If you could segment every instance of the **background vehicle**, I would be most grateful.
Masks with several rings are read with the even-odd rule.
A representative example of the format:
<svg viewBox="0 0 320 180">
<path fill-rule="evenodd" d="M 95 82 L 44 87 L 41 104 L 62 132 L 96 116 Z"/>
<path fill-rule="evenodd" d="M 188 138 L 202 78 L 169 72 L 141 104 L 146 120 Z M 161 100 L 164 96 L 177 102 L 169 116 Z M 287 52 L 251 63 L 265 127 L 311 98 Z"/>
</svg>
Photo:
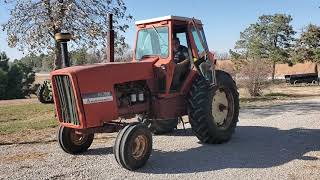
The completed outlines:
<svg viewBox="0 0 320 180">
<path fill-rule="evenodd" d="M 276 76 L 279 78 L 285 78 L 286 83 L 292 85 L 296 86 L 301 85 L 319 85 L 319 65 L 316 63 L 309 62 L 306 62 L 302 63 L 298 63 L 294 65 L 290 66 L 287 64 L 277 64 L 276 67 Z"/>
<path fill-rule="evenodd" d="M 159 127 L 170 125 L 162 122 L 171 119 L 176 119 L 187 114 L 193 131 L 200 141 L 204 143 L 222 143 L 228 141 L 234 132 L 238 120 L 239 108 L 239 97 L 235 83 L 229 74 L 214 69 L 214 58 L 208 49 L 201 21 L 196 19 L 174 16 L 168 16 L 136 22 L 137 36 L 132 62 L 124 63 L 114 63 L 112 16 L 109 16 L 110 30 L 108 37 L 108 57 L 111 63 L 69 67 L 51 72 L 51 78 L 53 94 L 57 117 L 61 124 L 59 131 L 59 143 L 64 151 L 73 154 L 84 152 L 90 147 L 94 137 L 94 133 L 120 131 L 115 141 L 114 150 L 115 157 L 118 163 L 125 168 L 132 170 L 139 168 L 147 162 L 152 150 L 152 135 L 147 126 Z M 176 89 L 172 90 L 172 83 L 176 65 L 173 61 L 173 37 L 179 37 L 182 44 L 188 48 L 191 64 L 188 72 L 180 80 L 182 85 Z M 70 38 L 69 34 L 57 34 L 56 39 L 62 42 L 64 48 L 63 52 L 66 52 L 66 43 Z M 140 122 L 126 123 L 118 119 L 130 119 L 137 115 L 140 117 Z M 64 60 L 68 62 L 67 53 L 63 53 Z"/>
<path fill-rule="evenodd" d="M 42 84 L 40 84 L 36 92 L 37 97 L 40 102 L 45 104 L 49 103 L 53 103 L 52 91 L 51 82 L 49 80 L 45 80 Z"/>
<path fill-rule="evenodd" d="M 316 73 L 300 74 L 285 75 L 285 77 L 286 83 L 291 84 L 296 86 L 296 85 L 304 83 L 306 84 L 319 85 L 319 79 L 317 71 Z"/>
</svg>

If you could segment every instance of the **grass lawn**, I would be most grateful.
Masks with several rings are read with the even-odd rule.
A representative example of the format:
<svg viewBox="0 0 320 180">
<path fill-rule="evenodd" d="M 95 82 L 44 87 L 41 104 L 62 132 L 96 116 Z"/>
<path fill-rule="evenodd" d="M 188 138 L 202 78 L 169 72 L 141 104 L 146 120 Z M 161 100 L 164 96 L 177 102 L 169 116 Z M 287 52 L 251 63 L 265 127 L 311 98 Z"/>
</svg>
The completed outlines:
<svg viewBox="0 0 320 180">
<path fill-rule="evenodd" d="M 26 104 L 12 105 L 0 106 L 0 135 L 4 135 L 9 134 L 32 130 L 38 130 L 55 127 L 59 124 L 58 123 L 54 116 L 54 108 L 53 104 L 45 104 L 36 103 L 32 104 Z"/>
</svg>

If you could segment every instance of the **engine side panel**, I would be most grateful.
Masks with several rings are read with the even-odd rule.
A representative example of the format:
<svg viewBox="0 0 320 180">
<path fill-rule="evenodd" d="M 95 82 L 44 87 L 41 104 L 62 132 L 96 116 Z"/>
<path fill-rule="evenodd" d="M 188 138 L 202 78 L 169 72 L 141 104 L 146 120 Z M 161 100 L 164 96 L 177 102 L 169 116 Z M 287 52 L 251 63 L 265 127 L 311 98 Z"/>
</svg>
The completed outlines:
<svg viewBox="0 0 320 180">
<path fill-rule="evenodd" d="M 84 71 L 79 72 L 77 76 L 79 87 L 83 101 L 84 111 L 87 121 L 87 127 L 92 127 L 99 126 L 106 122 L 117 119 L 119 116 L 116 93 L 115 94 L 114 85 L 120 83 L 139 80 L 152 79 L 153 77 L 152 63 L 126 63 L 124 64 L 110 64 L 104 68 L 100 68 Z M 91 98 L 92 98 L 93 102 L 85 102 L 89 100 L 85 100 L 87 94 L 93 94 Z M 95 99 L 99 102 L 99 93 L 102 94 L 101 102 L 95 103 Z"/>
<path fill-rule="evenodd" d="M 153 61 L 147 61 L 145 62 L 115 63 L 105 64 L 86 66 L 72 67 L 58 70 L 51 73 L 53 75 L 68 74 L 73 77 L 73 81 L 76 81 L 75 91 L 79 91 L 79 96 L 77 96 L 77 101 L 81 104 L 83 108 L 78 108 L 78 112 L 85 117 L 85 122 L 80 126 L 83 128 L 97 127 L 102 125 L 103 123 L 118 119 L 119 115 L 119 110 L 117 104 L 117 99 L 114 85 L 120 83 L 141 80 L 148 80 L 153 79 Z"/>
</svg>

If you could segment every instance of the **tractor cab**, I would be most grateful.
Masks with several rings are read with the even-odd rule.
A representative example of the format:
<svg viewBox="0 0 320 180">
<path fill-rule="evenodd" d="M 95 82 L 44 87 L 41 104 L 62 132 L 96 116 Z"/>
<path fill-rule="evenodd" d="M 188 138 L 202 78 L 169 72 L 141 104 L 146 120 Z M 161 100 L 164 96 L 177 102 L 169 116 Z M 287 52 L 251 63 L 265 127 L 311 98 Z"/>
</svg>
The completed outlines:
<svg viewBox="0 0 320 180">
<path fill-rule="evenodd" d="M 187 79 L 195 76 L 189 74 L 195 72 L 190 70 L 195 70 L 213 84 L 214 83 L 213 68 L 214 60 L 213 56 L 209 51 L 201 21 L 196 19 L 176 16 L 164 16 L 166 17 L 155 18 L 136 22 L 137 31 L 136 38 L 136 42 L 134 50 L 133 61 L 147 61 L 151 59 L 155 61 L 156 72 L 158 83 L 157 83 L 159 92 L 166 94 L 172 93 L 178 91 L 183 91 L 187 86 Z M 185 49 L 185 59 L 181 58 L 182 63 L 178 63 L 175 59 L 177 57 L 175 49 L 174 39 L 179 40 L 181 48 Z"/>
</svg>

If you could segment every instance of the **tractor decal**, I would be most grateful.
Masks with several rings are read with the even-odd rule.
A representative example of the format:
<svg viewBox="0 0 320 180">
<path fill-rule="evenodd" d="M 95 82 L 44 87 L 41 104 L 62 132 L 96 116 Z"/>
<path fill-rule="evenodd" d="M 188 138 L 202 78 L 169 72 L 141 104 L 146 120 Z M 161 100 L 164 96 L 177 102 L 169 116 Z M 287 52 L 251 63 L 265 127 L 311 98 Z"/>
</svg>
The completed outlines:
<svg viewBox="0 0 320 180">
<path fill-rule="evenodd" d="M 111 92 L 100 92 L 96 93 L 90 93 L 82 94 L 82 99 L 84 104 L 89 104 L 105 102 L 113 101 L 113 97 Z"/>
</svg>

